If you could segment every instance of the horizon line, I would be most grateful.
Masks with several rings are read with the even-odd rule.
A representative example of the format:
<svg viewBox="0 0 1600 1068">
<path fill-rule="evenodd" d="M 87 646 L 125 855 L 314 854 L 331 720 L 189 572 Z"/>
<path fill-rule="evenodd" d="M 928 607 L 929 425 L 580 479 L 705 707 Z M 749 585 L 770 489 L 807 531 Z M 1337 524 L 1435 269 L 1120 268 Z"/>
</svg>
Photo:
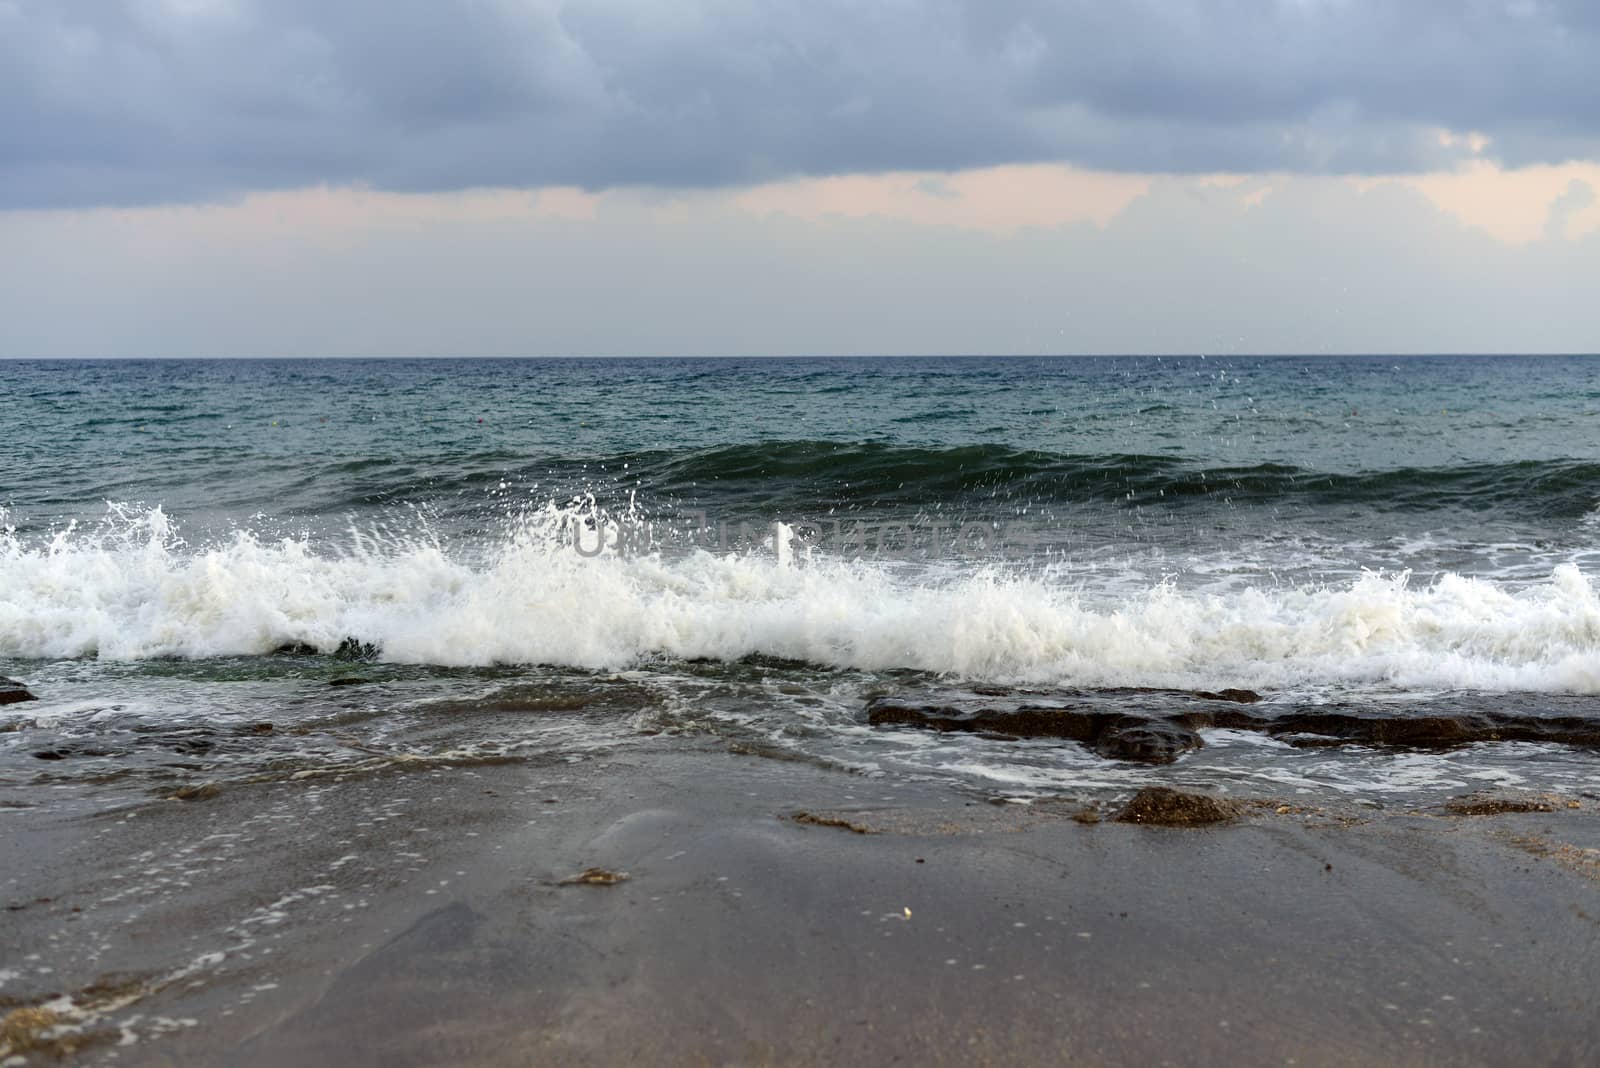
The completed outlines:
<svg viewBox="0 0 1600 1068">
<path fill-rule="evenodd" d="M 0 362 L 193 362 L 346 361 L 635 360 L 751 360 L 1010 359 L 1308 359 L 1389 358 L 1398 359 L 1536 357 L 1563 358 L 1600 358 L 1600 349 L 1553 351 L 1454 351 L 1448 350 L 1327 352 L 1289 351 L 1220 352 L 1208 351 L 1040 353 L 920 353 L 916 352 L 771 354 L 767 353 L 598 353 L 522 354 L 387 354 L 165 355 L 0 355 Z"/>
</svg>

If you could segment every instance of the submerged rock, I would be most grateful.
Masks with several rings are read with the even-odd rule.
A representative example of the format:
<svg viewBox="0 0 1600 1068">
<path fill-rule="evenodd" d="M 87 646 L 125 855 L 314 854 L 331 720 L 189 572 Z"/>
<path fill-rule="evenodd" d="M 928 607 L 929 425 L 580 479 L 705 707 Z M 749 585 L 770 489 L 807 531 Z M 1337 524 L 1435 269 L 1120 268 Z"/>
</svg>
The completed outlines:
<svg viewBox="0 0 1600 1068">
<path fill-rule="evenodd" d="M 5 705 L 38 699 L 24 687 L 20 682 L 0 675 L 0 705 Z"/>
<path fill-rule="evenodd" d="M 1126 722 L 1113 723 L 1102 730 L 1094 739 L 1093 748 L 1097 754 L 1110 758 L 1156 764 L 1170 764 L 1185 752 L 1202 747 L 1204 743 L 1197 732 L 1179 722 L 1130 719 Z"/>
<path fill-rule="evenodd" d="M 1369 710 L 1345 711 L 1340 709 L 1293 711 L 1264 719 L 1252 718 L 1250 712 L 1217 717 L 1214 726 L 1264 731 L 1297 746 L 1361 743 L 1408 748 L 1441 749 L 1482 742 L 1513 741 L 1563 744 L 1584 747 L 1600 747 L 1600 719 L 1592 710 L 1589 715 L 1547 715 L 1535 713 L 1438 708 L 1428 701 L 1426 714 Z"/>
<path fill-rule="evenodd" d="M 908 725 L 949 732 L 985 733 L 1023 737 L 1056 737 L 1088 742 L 1118 714 L 1093 712 L 1074 708 L 1011 703 L 1003 705 L 984 702 L 953 704 L 936 704 L 891 697 L 880 697 L 869 701 L 867 708 L 868 720 L 873 726 Z"/>
<path fill-rule="evenodd" d="M 966 732 L 1001 738 L 1058 738 L 1079 742 L 1110 759 L 1165 764 L 1205 744 L 1195 728 L 1211 724 L 1205 709 L 1244 700 L 1206 692 L 1120 689 L 1063 693 L 1047 704 L 1034 695 L 1010 696 L 987 691 L 945 695 L 946 699 L 932 701 L 889 696 L 873 699 L 867 706 L 868 722 L 875 726 L 906 725 L 941 731 Z M 1243 695 L 1249 691 L 1224 691 Z"/>
<path fill-rule="evenodd" d="M 1138 792 L 1113 818 L 1118 822 L 1168 826 L 1194 826 L 1231 821 L 1239 816 L 1243 810 L 1237 802 L 1201 794 L 1188 793 L 1165 787 L 1146 787 Z"/>
<path fill-rule="evenodd" d="M 972 732 L 998 738 L 1058 738 L 1077 741 L 1107 758 L 1165 764 L 1204 744 L 1197 731 L 1215 728 L 1258 732 L 1304 748 L 1359 744 L 1438 750 L 1475 743 L 1519 741 L 1600 748 L 1600 702 L 1588 697 L 1564 695 L 1524 695 L 1537 711 L 1506 711 L 1507 695 L 1468 695 L 1458 698 L 1425 700 L 1412 707 L 1392 702 L 1367 706 L 1270 704 L 1259 709 L 1243 707 L 1261 702 L 1261 695 L 1249 690 L 1193 691 L 1129 688 L 1022 693 L 987 688 L 877 697 L 867 703 L 867 721 L 875 726 L 906 725 L 941 731 Z"/>
</svg>

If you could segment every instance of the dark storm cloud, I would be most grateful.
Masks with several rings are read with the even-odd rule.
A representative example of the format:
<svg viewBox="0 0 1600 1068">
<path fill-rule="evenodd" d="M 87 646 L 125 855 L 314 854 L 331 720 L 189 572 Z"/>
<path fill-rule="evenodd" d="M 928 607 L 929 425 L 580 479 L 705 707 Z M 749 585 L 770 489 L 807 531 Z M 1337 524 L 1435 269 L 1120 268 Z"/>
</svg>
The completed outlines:
<svg viewBox="0 0 1600 1068">
<path fill-rule="evenodd" d="M 1470 149 L 1440 143 L 1435 128 L 1481 131 L 1492 139 L 1487 155 L 1510 164 L 1600 157 L 1600 7 L 1589 0 L 851 0 L 573 0 L 0 0 L 0 208 L 177 201 L 326 182 L 415 191 L 535 184 L 711 186 L 787 176 L 1056 160 L 1094 168 L 1185 173 L 1211 171 L 1394 172 L 1445 166 Z"/>
</svg>

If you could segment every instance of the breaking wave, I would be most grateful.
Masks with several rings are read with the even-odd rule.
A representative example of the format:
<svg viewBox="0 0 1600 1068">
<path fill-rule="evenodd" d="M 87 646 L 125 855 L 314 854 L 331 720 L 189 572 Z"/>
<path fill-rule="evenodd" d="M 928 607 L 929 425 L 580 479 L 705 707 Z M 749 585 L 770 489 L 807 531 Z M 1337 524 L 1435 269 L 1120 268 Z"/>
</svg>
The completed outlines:
<svg viewBox="0 0 1600 1068">
<path fill-rule="evenodd" d="M 690 499 L 712 504 L 785 510 L 838 507 L 909 506 L 920 509 L 1030 502 L 1203 508 L 1220 503 L 1247 505 L 1361 506 L 1388 513 L 1451 510 L 1562 520 L 1576 519 L 1600 507 L 1600 464 L 1577 460 L 1540 460 L 1329 472 L 1282 463 L 1220 464 L 1178 454 L 1062 453 L 989 444 L 925 447 L 873 442 L 787 440 L 588 455 L 533 457 L 503 451 L 402 459 L 358 456 L 307 469 L 296 464 L 266 473 L 261 487 L 237 495 L 234 506 L 297 507 L 309 513 L 334 514 L 395 501 L 480 500 L 502 481 L 607 493 L 641 490 L 661 502 Z"/>
<path fill-rule="evenodd" d="M 1339 688 L 1374 686 L 1600 693 L 1600 592 L 1575 565 L 1558 565 L 1542 583 L 1513 589 L 1485 579 L 1446 575 L 1423 587 L 1402 575 L 1366 574 L 1344 585 L 1189 592 L 1158 581 L 1136 593 L 1095 592 L 1064 566 L 1025 571 L 989 566 L 907 568 L 838 559 L 784 559 L 781 553 L 583 556 L 573 547 L 570 524 L 594 514 L 549 505 L 522 515 L 507 538 L 474 552 L 458 551 L 421 529 L 403 537 L 356 537 L 336 548 L 290 537 L 268 541 L 246 530 L 207 548 L 185 546 L 164 513 L 116 507 L 98 529 L 70 529 L 37 544 L 0 530 L 0 656 L 25 659 L 92 657 L 125 660 L 263 655 L 292 644 L 332 653 L 351 635 L 377 647 L 386 661 L 440 665 L 542 664 L 614 670 L 661 658 L 732 660 L 758 655 L 864 670 L 912 669 L 967 678 L 1035 684 Z"/>
</svg>

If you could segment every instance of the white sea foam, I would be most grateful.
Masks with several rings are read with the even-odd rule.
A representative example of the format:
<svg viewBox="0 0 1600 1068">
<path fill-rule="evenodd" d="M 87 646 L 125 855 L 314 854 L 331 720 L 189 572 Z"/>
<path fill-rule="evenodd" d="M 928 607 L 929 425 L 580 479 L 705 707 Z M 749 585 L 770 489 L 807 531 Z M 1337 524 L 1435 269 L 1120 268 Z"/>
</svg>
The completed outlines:
<svg viewBox="0 0 1600 1068">
<path fill-rule="evenodd" d="M 0 657 L 136 659 L 260 654 L 297 641 L 331 652 L 348 635 L 378 644 L 389 661 L 451 665 L 534 663 L 617 669 L 653 655 L 731 659 L 755 653 L 865 669 L 915 668 L 977 678 L 1035 683 L 1290 686 L 1394 685 L 1415 688 L 1600 692 L 1600 600 L 1594 580 L 1569 563 L 1556 566 L 1543 582 L 1515 587 L 1450 574 L 1424 587 L 1401 575 L 1366 574 L 1342 586 L 1322 588 L 1238 587 L 1199 593 L 1157 584 L 1135 593 L 1099 591 L 1066 569 L 1023 574 L 979 567 L 938 572 L 843 561 L 775 559 L 774 554 L 583 557 L 571 547 L 570 510 L 548 507 L 525 516 L 513 534 L 488 554 L 456 552 L 432 539 L 371 541 L 338 551 L 298 539 L 264 540 L 246 531 L 207 549 L 184 546 L 163 513 L 114 508 L 102 529 L 64 531 L 48 543 L 30 543 L 0 531 Z"/>
</svg>

